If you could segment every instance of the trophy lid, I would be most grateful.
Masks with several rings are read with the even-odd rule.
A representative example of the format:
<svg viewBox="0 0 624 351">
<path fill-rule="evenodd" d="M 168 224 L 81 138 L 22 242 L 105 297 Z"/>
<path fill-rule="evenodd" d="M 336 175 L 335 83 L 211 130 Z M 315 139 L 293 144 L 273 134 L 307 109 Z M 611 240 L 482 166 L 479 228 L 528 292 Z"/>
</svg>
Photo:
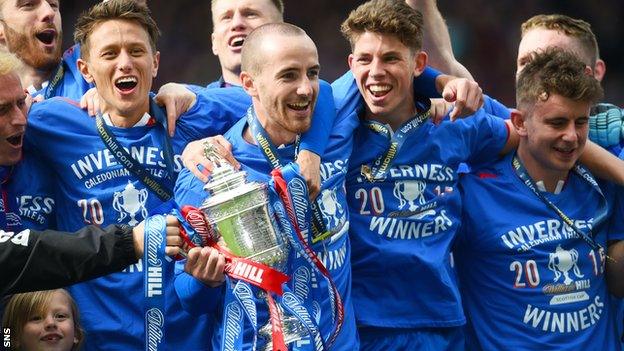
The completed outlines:
<svg viewBox="0 0 624 351">
<path fill-rule="evenodd" d="M 266 184 L 254 182 L 249 183 L 245 183 L 241 184 L 234 188 L 219 192 L 208 198 L 204 202 L 201 207 L 202 209 L 204 208 L 217 206 L 231 200 L 234 200 L 239 197 L 246 194 L 265 188 Z"/>
</svg>

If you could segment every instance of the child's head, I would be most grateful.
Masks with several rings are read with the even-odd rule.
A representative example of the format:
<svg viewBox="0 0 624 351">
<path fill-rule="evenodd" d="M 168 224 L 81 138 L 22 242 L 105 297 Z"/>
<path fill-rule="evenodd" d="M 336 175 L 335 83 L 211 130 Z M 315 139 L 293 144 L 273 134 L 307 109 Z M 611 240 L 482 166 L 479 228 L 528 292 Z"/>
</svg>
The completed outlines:
<svg viewBox="0 0 624 351">
<path fill-rule="evenodd" d="M 78 350 L 84 335 L 79 322 L 79 314 L 75 302 L 65 290 L 58 289 L 18 294 L 12 296 L 6 307 L 3 319 L 3 328 L 11 328 L 12 344 L 12 349 L 21 350 L 57 350 L 61 351 Z"/>
</svg>

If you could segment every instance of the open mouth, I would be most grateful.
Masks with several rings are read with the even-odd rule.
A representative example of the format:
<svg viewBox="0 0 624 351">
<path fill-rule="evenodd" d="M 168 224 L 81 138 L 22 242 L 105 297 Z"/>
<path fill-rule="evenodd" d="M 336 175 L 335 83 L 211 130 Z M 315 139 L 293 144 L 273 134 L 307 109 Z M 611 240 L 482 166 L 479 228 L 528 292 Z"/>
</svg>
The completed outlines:
<svg viewBox="0 0 624 351">
<path fill-rule="evenodd" d="M 392 90 L 392 86 L 384 84 L 373 84 L 375 85 L 370 85 L 369 84 L 368 89 L 371 94 L 376 97 L 382 97 L 386 95 Z"/>
<path fill-rule="evenodd" d="M 300 102 L 291 104 L 287 104 L 287 106 L 291 109 L 298 111 L 303 111 L 307 110 L 310 104 L 310 102 L 308 101 L 306 102 Z"/>
<path fill-rule="evenodd" d="M 236 36 L 231 38 L 229 42 L 229 46 L 236 48 L 240 48 L 243 45 L 246 38 L 246 35 L 239 35 L 241 36 Z"/>
<path fill-rule="evenodd" d="M 23 137 L 23 133 L 22 133 L 6 138 L 6 141 L 10 144 L 14 146 L 18 147 L 22 145 Z"/>
<path fill-rule="evenodd" d="M 115 86 L 120 90 L 123 92 L 128 92 L 135 88 L 137 86 L 138 82 L 137 78 L 135 77 L 121 77 L 123 78 L 118 78 L 115 82 Z"/>
<path fill-rule="evenodd" d="M 53 43 L 56 36 L 56 31 L 51 29 L 50 29 L 37 33 L 35 36 L 37 39 L 46 45 L 49 45 Z"/>
<path fill-rule="evenodd" d="M 566 148 L 554 147 L 554 149 L 558 152 L 563 154 L 567 156 L 569 156 L 573 154 L 575 150 L 575 148 Z"/>
<path fill-rule="evenodd" d="M 41 338 L 40 340 L 47 342 L 51 342 L 50 341 L 54 342 L 59 340 L 63 338 L 60 335 L 56 334 L 49 334 L 51 335 L 47 335 Z"/>
</svg>

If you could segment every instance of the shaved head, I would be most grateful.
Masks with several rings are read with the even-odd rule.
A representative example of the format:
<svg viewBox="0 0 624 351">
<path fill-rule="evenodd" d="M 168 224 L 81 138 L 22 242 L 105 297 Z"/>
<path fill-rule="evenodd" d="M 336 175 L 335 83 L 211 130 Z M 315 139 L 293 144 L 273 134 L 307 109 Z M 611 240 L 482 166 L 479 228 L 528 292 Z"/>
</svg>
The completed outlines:
<svg viewBox="0 0 624 351">
<path fill-rule="evenodd" d="M 266 56 L 268 44 L 274 42 L 268 39 L 272 39 L 278 36 L 286 37 L 279 45 L 283 45 L 289 41 L 289 38 L 296 37 L 304 37 L 312 42 L 304 30 L 294 25 L 286 23 L 269 23 L 261 26 L 252 31 L 246 39 L 243 46 L 241 56 L 241 70 L 246 71 L 254 75 L 261 72 L 262 63 L 269 62 L 270 58 Z"/>
</svg>

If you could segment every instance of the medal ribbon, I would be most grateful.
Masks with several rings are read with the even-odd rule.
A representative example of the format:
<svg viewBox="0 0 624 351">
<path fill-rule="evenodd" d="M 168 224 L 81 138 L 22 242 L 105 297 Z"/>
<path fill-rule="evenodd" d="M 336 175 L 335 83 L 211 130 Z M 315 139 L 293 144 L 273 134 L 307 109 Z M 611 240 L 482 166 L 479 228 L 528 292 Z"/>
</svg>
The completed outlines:
<svg viewBox="0 0 624 351">
<path fill-rule="evenodd" d="M 418 113 L 404 124 L 393 134 L 388 126 L 376 121 L 364 121 L 363 123 L 374 133 L 383 135 L 390 143 L 388 149 L 374 161 L 372 166 L 366 165 L 362 165 L 361 170 L 361 174 L 370 182 L 384 179 L 385 175 L 395 159 L 408 136 L 414 133 L 429 119 L 430 115 L 428 108 L 426 112 Z"/>
<path fill-rule="evenodd" d="M 145 221 L 144 250 L 144 255 L 143 260 L 145 269 L 144 280 L 145 322 L 145 350 L 152 351 L 156 351 L 164 348 L 163 342 L 165 335 L 165 304 L 164 283 L 165 271 L 167 267 L 165 259 L 166 235 L 166 220 L 164 215 L 150 216 Z"/>
<path fill-rule="evenodd" d="M 281 322 L 272 294 L 283 295 L 282 285 L 289 279 L 287 275 L 266 265 L 241 257 L 234 255 L 220 246 L 216 240 L 217 236 L 214 232 L 203 212 L 191 206 L 183 206 L 182 211 L 183 223 L 188 223 L 192 228 L 181 228 L 181 235 L 184 241 L 191 247 L 195 247 L 197 242 L 201 242 L 205 246 L 209 246 L 217 250 L 224 255 L 226 260 L 225 273 L 228 277 L 240 280 L 258 287 L 266 291 L 272 329 L 273 350 L 286 350 L 283 337 Z M 228 306 L 224 312 L 226 324 L 222 338 L 226 346 L 230 344 L 228 338 L 234 335 L 235 326 L 228 324 L 236 322 L 229 317 L 230 313 L 236 315 L 237 307 L 231 306 L 230 302 L 225 304 Z M 229 286 L 226 295 L 226 301 L 231 301 Z M 239 299 L 243 307 L 247 307 L 244 299 Z M 237 334 L 236 340 L 241 336 Z"/>
<path fill-rule="evenodd" d="M 291 167 L 286 167 L 283 175 L 281 170 L 276 169 L 271 172 L 276 192 L 279 196 L 284 206 L 288 219 L 293 226 L 300 245 L 302 245 L 304 252 L 304 256 L 317 268 L 328 282 L 331 288 L 333 304 L 333 312 L 336 317 L 334 330 L 328 339 L 328 349 L 334 343 L 342 327 L 344 320 L 344 307 L 336 286 L 329 272 L 305 239 L 298 221 L 297 211 L 294 205 L 301 200 L 296 198 L 297 194 L 289 192 L 287 179 L 298 176 L 297 172 L 292 170 Z"/>
<path fill-rule="evenodd" d="M 516 154 L 513 158 L 512 163 L 513 168 L 517 175 L 524 183 L 543 203 L 556 212 L 558 216 L 584 240 L 592 249 L 597 250 L 602 249 L 601 245 L 595 242 L 592 233 L 592 229 L 589 229 L 589 233 L 580 230 L 568 216 L 553 203 L 545 197 L 541 191 L 539 191 L 535 183 L 528 174 L 528 172 Z M 605 220 L 608 213 L 608 206 L 606 198 L 592 175 L 579 164 L 576 164 L 573 169 L 581 178 L 588 182 L 591 186 L 600 196 L 600 204 L 593 222 L 592 228 L 596 227 Z"/>
<path fill-rule="evenodd" d="M 101 114 L 99 111 L 96 120 L 96 128 L 101 139 L 107 148 L 120 164 L 136 176 L 142 183 L 162 200 L 166 202 L 174 197 L 171 189 L 164 185 L 158 180 L 153 178 L 144 166 L 135 160 L 118 142 L 115 136 L 104 122 Z M 170 141 L 167 132 L 167 126 L 166 119 L 160 107 L 150 100 L 150 111 L 152 115 L 164 129 L 161 134 L 162 138 L 162 145 L 164 146 L 163 155 L 164 160 L 167 167 L 167 178 L 173 181 L 173 174 L 174 170 L 173 163 L 173 153 Z"/>
<path fill-rule="evenodd" d="M 58 66 L 52 79 L 47 86 L 43 95 L 45 100 L 46 100 L 52 97 L 56 96 L 56 92 L 61 81 L 64 75 L 64 63 L 62 60 L 61 62 Z"/>
<path fill-rule="evenodd" d="M 252 107 L 250 107 L 247 112 L 246 117 L 254 139 L 258 145 L 263 155 L 273 169 L 281 169 L 289 163 L 281 159 L 277 150 L 267 133 L 260 123 Z M 317 207 L 313 205 L 311 209 L 312 216 L 311 221 L 314 235 L 313 242 L 321 241 L 322 236 L 328 232 Z M 307 225 L 310 221 L 309 214 L 307 220 L 298 223 L 302 223 L 302 231 L 304 232 L 306 239 L 309 239 L 310 232 L 307 227 Z M 295 151 L 294 160 L 296 160 L 299 149 L 300 139 L 298 134 L 295 141 Z M 306 201 L 310 207 L 309 201 Z"/>
</svg>

